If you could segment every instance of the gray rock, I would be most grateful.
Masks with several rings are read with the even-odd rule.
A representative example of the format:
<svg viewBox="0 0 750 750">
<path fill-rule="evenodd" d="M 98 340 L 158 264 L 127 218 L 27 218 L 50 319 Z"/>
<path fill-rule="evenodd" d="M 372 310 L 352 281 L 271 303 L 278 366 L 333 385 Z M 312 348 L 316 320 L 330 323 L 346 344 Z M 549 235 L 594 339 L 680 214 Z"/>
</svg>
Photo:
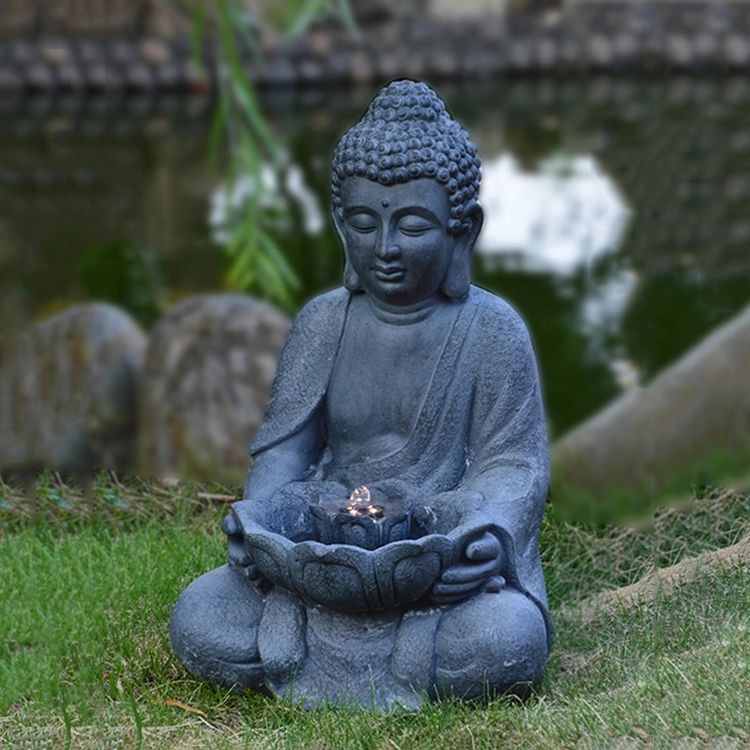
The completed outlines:
<svg viewBox="0 0 750 750">
<path fill-rule="evenodd" d="M 737 33 L 729 35 L 726 39 L 724 49 L 724 55 L 728 64 L 733 67 L 746 67 L 750 61 L 750 43 L 748 43 L 747 38 Z"/>
<path fill-rule="evenodd" d="M 82 62 L 87 64 L 96 61 L 100 61 L 104 59 L 106 55 L 102 43 L 94 39 L 81 39 L 77 46 L 78 57 Z"/>
<path fill-rule="evenodd" d="M 140 51 L 143 59 L 150 65 L 158 66 L 166 64 L 171 58 L 171 52 L 168 46 L 161 40 L 153 38 L 146 38 L 140 42 Z"/>
<path fill-rule="evenodd" d="M 356 84 L 363 84 L 369 81 L 374 75 L 374 67 L 368 55 L 362 52 L 356 52 L 351 57 L 349 63 L 349 77 L 352 82 Z M 410 59 L 407 68 L 407 72 L 412 73 L 412 68 L 416 68 L 421 65 L 421 61 Z"/>
<path fill-rule="evenodd" d="M 270 87 L 284 87 L 294 85 L 297 80 L 297 71 L 288 59 L 281 57 L 276 57 L 268 62 L 267 66 L 263 69 L 261 74 L 263 83 Z"/>
<path fill-rule="evenodd" d="M 323 66 L 317 59 L 307 58 L 300 61 L 298 69 L 299 80 L 306 84 L 318 84 L 323 80 L 324 76 Z"/>
<path fill-rule="evenodd" d="M 109 44 L 107 49 L 110 57 L 114 62 L 121 66 L 127 65 L 135 60 L 139 59 L 140 55 L 135 42 L 122 39 L 116 39 Z"/>
<path fill-rule="evenodd" d="M 433 71 L 436 76 L 449 78 L 455 76 L 460 68 L 458 56 L 455 51 L 448 47 L 440 47 L 431 58 L 431 62 Z M 383 63 L 390 59 L 390 55 L 385 55 L 382 59 L 378 61 L 378 70 L 380 73 L 383 69 Z"/>
<path fill-rule="evenodd" d="M 27 83 L 32 89 L 37 90 L 45 91 L 54 87 L 55 83 L 55 78 L 49 66 L 40 61 L 35 61 L 29 65 L 26 71 L 26 79 Z"/>
<path fill-rule="evenodd" d="M 611 40 L 606 36 L 602 34 L 592 34 L 588 40 L 587 49 L 589 63 L 596 69 L 606 68 L 613 60 L 613 52 Z"/>
<path fill-rule="evenodd" d="M 533 67 L 532 52 L 527 40 L 523 39 L 512 39 L 509 45 L 508 58 L 509 67 L 513 70 L 521 72 L 527 71 Z"/>
<path fill-rule="evenodd" d="M 320 30 L 313 30 L 308 35 L 307 40 L 310 53 L 320 60 L 324 58 L 330 54 L 333 49 L 333 45 L 331 36 Z"/>
<path fill-rule="evenodd" d="M 150 67 L 143 62 L 139 60 L 129 64 L 125 70 L 125 79 L 128 86 L 137 91 L 147 91 L 153 89 L 156 83 L 154 75 Z"/>
<path fill-rule="evenodd" d="M 682 68 L 689 66 L 693 60 L 693 47 L 688 37 L 683 34 L 669 34 L 665 41 L 665 47 L 666 57 L 668 61 L 673 67 Z"/>
<path fill-rule="evenodd" d="M 78 90 L 83 88 L 84 80 L 80 68 L 75 62 L 71 62 L 58 67 L 57 74 L 59 82 L 62 88 L 69 90 Z"/>
<path fill-rule="evenodd" d="M 711 334 L 680 360 L 662 373 L 646 387 L 622 396 L 602 411 L 560 439 L 553 448 L 553 459 L 560 476 L 568 483 L 591 492 L 599 492 L 636 486 L 659 486 L 674 475 L 689 469 L 692 464 L 718 450 L 746 449 L 750 438 L 750 386 L 747 375 L 750 368 L 750 307 Z"/>
<path fill-rule="evenodd" d="M 276 371 L 276 361 L 289 327 L 287 318 L 272 307 L 246 296 L 217 294 L 189 298 L 171 309 L 153 328 L 145 357 L 143 381 L 139 394 L 139 471 L 150 476 L 188 476 L 213 479 L 236 478 L 245 474 L 249 465 L 248 446 L 261 421 L 271 383 Z"/>
<path fill-rule="evenodd" d="M 56 39 L 48 39 L 41 43 L 39 48 L 39 52 L 44 61 L 53 66 L 59 66 L 70 62 L 72 58 L 72 49 L 70 43 L 64 39 Z"/>
<path fill-rule="evenodd" d="M 716 55 L 719 49 L 719 45 L 717 37 L 709 32 L 705 31 L 701 31 L 693 37 L 693 43 L 695 55 L 699 62 L 710 62 Z"/>
<path fill-rule="evenodd" d="M 576 69 L 580 68 L 582 63 L 583 45 L 582 41 L 571 35 L 568 35 L 561 40 L 559 50 L 559 59 L 562 67 Z"/>
<path fill-rule="evenodd" d="M 536 61 L 538 66 L 543 70 L 549 71 L 555 69 L 558 59 L 558 45 L 555 39 L 548 36 L 543 36 L 536 40 L 535 49 Z"/>
<path fill-rule="evenodd" d="M 135 444 L 135 392 L 146 339 L 139 326 L 124 312 L 110 305 L 98 303 L 77 306 L 33 326 L 25 333 L 10 341 L 3 341 L 0 352 L 0 471 L 23 471 L 49 468 L 66 472 L 82 473 L 101 467 L 123 470 L 131 468 Z"/>
<path fill-rule="evenodd" d="M 0 91 L 5 92 L 16 92 L 22 89 L 24 84 L 21 76 L 10 66 L 0 67 Z"/>
<path fill-rule="evenodd" d="M 123 78 L 112 64 L 105 62 L 98 62 L 88 65 L 85 72 L 85 77 L 87 85 L 96 90 L 101 90 L 107 92 L 116 92 L 122 90 L 124 83 Z"/>
<path fill-rule="evenodd" d="M 173 60 L 161 65 L 156 70 L 156 75 L 158 86 L 164 89 L 175 89 L 181 87 L 185 82 L 182 72 L 182 69 L 178 61 Z"/>
<path fill-rule="evenodd" d="M 9 56 L 12 61 L 20 65 L 29 65 L 37 56 L 37 51 L 34 45 L 29 42 L 22 39 L 19 39 L 12 42 L 9 46 Z"/>
<path fill-rule="evenodd" d="M 389 49 L 376 51 L 375 71 L 380 78 L 384 80 L 390 80 L 398 77 L 400 69 L 399 61 L 393 51 Z M 439 63 L 436 63 L 436 74 L 451 76 L 455 75 L 459 68 L 457 59 L 452 55 L 451 51 L 446 49 L 445 54 L 441 56 Z M 448 66 L 448 70 L 444 72 L 441 69 L 441 64 L 443 67 Z M 339 67 L 342 69 L 345 67 L 342 63 Z"/>
</svg>

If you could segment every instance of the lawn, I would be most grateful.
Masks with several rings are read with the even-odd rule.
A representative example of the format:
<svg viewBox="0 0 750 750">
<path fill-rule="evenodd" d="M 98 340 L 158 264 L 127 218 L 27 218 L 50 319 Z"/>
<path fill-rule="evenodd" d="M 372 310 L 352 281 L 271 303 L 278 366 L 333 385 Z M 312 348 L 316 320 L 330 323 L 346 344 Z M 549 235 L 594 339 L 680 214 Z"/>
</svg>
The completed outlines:
<svg viewBox="0 0 750 750">
<path fill-rule="evenodd" d="M 599 748 L 750 747 L 750 556 L 746 540 L 750 525 L 748 497 L 734 492 L 707 492 L 687 508 L 666 512 L 639 529 L 586 529 L 561 521 L 550 511 L 544 529 L 546 573 L 558 633 L 546 677 L 538 693 L 524 704 L 502 698 L 471 705 L 453 702 L 430 706 L 415 714 L 372 715 L 367 712 L 329 708 L 308 712 L 265 696 L 213 689 L 190 678 L 172 656 L 167 635 L 169 611 L 181 589 L 199 573 L 221 563 L 225 555 L 218 524 L 225 510 L 215 497 L 197 497 L 202 488 L 99 481 L 89 501 L 49 479 L 42 483 L 42 501 L 33 511 L 5 486 L 6 507 L 0 522 L 0 743 L 15 748 L 103 747 L 248 748 Z M 637 596 L 601 595 L 646 577 Z M 701 554 L 701 565 L 686 567 L 685 560 Z M 734 555 L 712 552 L 733 545 Z M 654 570 L 675 565 L 659 579 Z M 213 487 L 209 494 L 233 493 Z"/>
</svg>

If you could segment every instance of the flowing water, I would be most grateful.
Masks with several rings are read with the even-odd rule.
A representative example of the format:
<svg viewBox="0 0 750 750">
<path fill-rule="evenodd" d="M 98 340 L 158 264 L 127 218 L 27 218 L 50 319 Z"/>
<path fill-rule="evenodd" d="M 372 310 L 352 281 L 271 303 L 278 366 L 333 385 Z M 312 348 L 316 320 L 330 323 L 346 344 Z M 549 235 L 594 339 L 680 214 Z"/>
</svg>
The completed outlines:
<svg viewBox="0 0 750 750">
<path fill-rule="evenodd" d="M 609 77 L 584 80 L 524 80 L 439 87 L 449 106 L 477 142 L 483 161 L 482 201 L 488 218 L 474 260 L 475 281 L 507 298 L 528 321 L 537 348 L 553 435 L 567 430 L 624 390 L 644 383 L 750 300 L 750 81 L 714 78 L 640 79 Z M 212 104 L 201 98 L 50 100 L 37 97 L 0 102 L 0 335 L 10 336 L 26 324 L 81 300 L 106 299 L 127 308 L 144 326 L 150 326 L 162 310 L 186 295 L 226 288 L 226 260 L 222 250 L 228 216 L 241 205 L 248 186 L 240 179 L 231 193 L 207 154 Z M 341 253 L 328 218 L 328 162 L 337 138 L 361 113 L 373 91 L 318 90 L 267 95 L 263 104 L 289 155 L 284 175 L 268 184 L 291 211 L 292 220 L 279 229 L 290 262 L 301 279 L 292 308 L 317 292 L 341 283 Z"/>
</svg>

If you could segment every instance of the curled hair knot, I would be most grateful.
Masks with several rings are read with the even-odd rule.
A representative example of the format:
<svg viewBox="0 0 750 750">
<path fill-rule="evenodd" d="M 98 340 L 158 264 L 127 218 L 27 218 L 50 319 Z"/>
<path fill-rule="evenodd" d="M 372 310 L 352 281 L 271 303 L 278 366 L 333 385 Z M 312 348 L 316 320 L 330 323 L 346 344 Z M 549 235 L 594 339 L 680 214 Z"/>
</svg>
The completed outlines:
<svg viewBox="0 0 750 750">
<path fill-rule="evenodd" d="M 469 202 L 478 199 L 481 166 L 476 147 L 465 130 L 453 119 L 441 98 L 425 83 L 401 79 L 388 84 L 375 96 L 362 118 L 340 140 L 335 150 L 332 165 L 332 202 L 334 211 L 341 211 L 341 182 L 354 175 L 387 185 L 425 177 L 435 179 L 445 187 L 452 208 L 447 230 L 454 234 L 466 228 L 467 222 L 462 220 Z"/>
</svg>

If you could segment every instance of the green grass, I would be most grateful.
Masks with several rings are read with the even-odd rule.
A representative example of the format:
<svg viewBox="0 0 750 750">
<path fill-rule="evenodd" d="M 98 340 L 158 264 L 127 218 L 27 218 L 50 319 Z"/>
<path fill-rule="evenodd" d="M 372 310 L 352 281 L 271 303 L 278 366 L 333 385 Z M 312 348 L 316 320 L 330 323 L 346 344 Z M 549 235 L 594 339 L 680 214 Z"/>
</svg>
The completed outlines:
<svg viewBox="0 0 750 750">
<path fill-rule="evenodd" d="M 222 507 L 201 508 L 192 485 L 169 490 L 160 503 L 136 496 L 136 485 L 119 489 L 133 513 L 104 506 L 88 511 L 77 496 L 67 510 L 56 507 L 35 517 L 25 512 L 4 514 L 0 544 L 0 748 L 108 747 L 397 748 L 605 748 L 625 737 L 632 744 L 619 747 L 672 747 L 683 737 L 690 747 L 708 747 L 706 738 L 727 738 L 725 748 L 750 746 L 750 568 L 745 564 L 704 576 L 667 596 L 583 622 L 568 604 L 598 591 L 633 582 L 651 568 L 736 541 L 750 526 L 746 497 L 731 493 L 710 493 L 689 510 L 667 513 L 648 528 L 621 532 L 584 530 L 549 516 L 544 534 L 550 597 L 557 622 L 557 641 L 540 691 L 525 704 L 499 699 L 472 705 L 453 702 L 430 706 L 415 714 L 372 715 L 367 712 L 328 708 L 309 712 L 265 696 L 214 689 L 190 678 L 172 656 L 166 631 L 170 609 L 181 589 L 199 573 L 221 563 L 225 555 L 218 527 Z"/>
<path fill-rule="evenodd" d="M 623 527 L 573 524 L 565 521 L 553 506 L 548 512 L 542 534 L 542 547 L 548 594 L 553 608 L 596 592 L 628 585 L 657 569 L 671 566 L 688 557 L 735 544 L 750 533 L 750 498 L 744 493 L 704 487 L 698 496 L 690 502 L 675 506 L 664 506 L 634 525 Z"/>
<path fill-rule="evenodd" d="M 693 462 L 689 468 L 661 478 L 659 482 L 647 482 L 635 475 L 631 484 L 626 487 L 611 487 L 605 492 L 597 492 L 579 487 L 565 479 L 565 466 L 555 465 L 552 475 L 551 499 L 560 517 L 571 522 L 602 525 L 627 522 L 652 513 L 660 506 L 674 499 L 679 500 L 704 493 L 706 489 L 721 484 L 729 478 L 743 480 L 743 489 L 750 488 L 750 442 L 741 447 L 732 449 L 720 448 L 706 454 L 701 460 Z"/>
</svg>

